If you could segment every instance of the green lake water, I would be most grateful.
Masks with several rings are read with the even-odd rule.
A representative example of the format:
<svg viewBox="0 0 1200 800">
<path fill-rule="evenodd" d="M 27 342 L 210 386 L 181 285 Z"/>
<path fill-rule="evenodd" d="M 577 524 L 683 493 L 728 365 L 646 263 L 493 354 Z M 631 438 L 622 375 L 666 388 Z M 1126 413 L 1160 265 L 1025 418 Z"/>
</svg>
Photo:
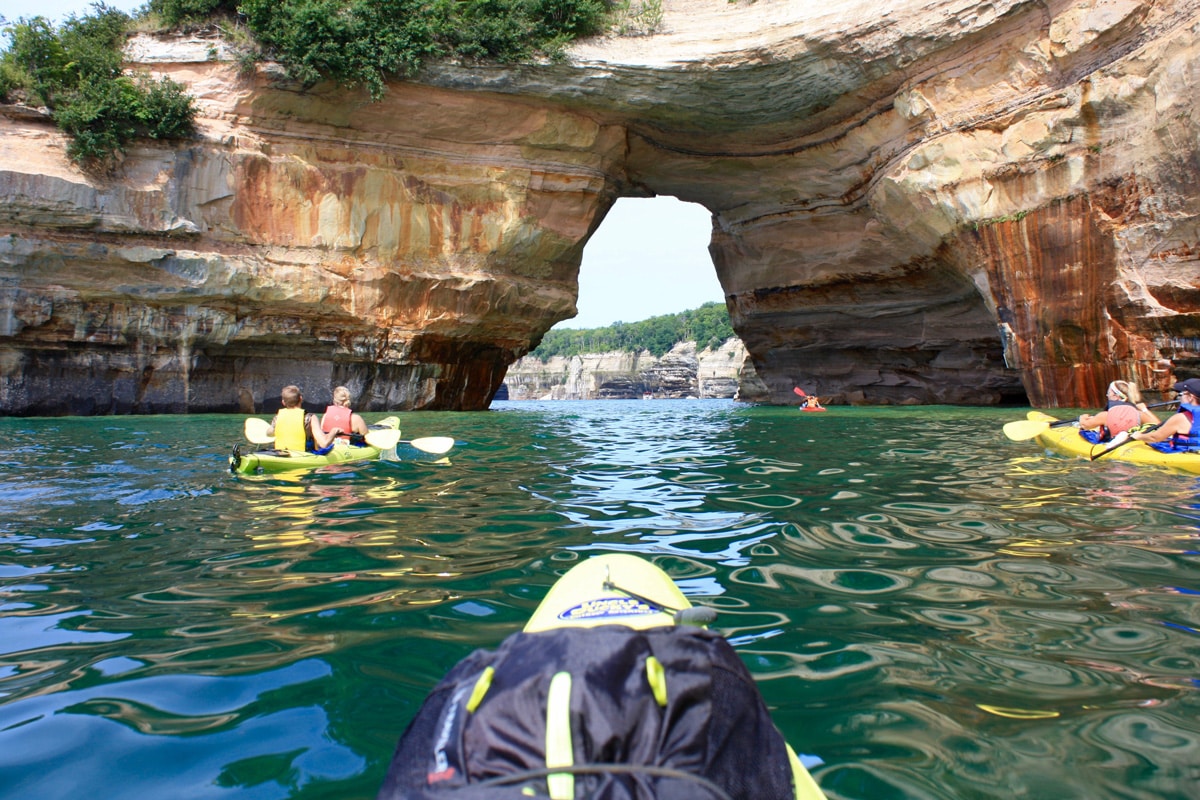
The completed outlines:
<svg viewBox="0 0 1200 800">
<path fill-rule="evenodd" d="M 1063 798 L 1167 800 L 1200 796 L 1200 486 L 1195 477 L 1112 462 L 1072 461 L 1002 437 L 1000 425 L 1025 411 L 934 407 L 830 410 L 823 414 L 714 401 L 499 403 L 489 412 L 401 414 L 405 437 L 453 435 L 459 442 L 444 464 L 427 457 L 336 468 L 299 476 L 233 477 L 225 463 L 244 421 L 234 416 L 0 419 L 0 798 L 373 798 L 397 740 L 429 690 L 457 660 L 518 630 L 558 575 L 591 553 L 640 553 L 667 569 L 694 600 L 720 609 L 718 623 L 754 675 L 779 727 L 797 751 L 822 760 L 812 772 L 831 798 Z"/>
</svg>

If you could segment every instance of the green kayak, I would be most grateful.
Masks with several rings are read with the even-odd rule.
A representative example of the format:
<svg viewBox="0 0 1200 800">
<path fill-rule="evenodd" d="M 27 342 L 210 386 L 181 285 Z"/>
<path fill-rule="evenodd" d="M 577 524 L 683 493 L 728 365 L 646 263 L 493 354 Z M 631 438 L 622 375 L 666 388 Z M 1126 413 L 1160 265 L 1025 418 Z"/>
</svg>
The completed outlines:
<svg viewBox="0 0 1200 800">
<path fill-rule="evenodd" d="M 229 459 L 229 469 L 236 474 L 248 474 L 277 473 L 310 470 L 330 465 L 378 459 L 384 449 L 368 444 L 356 445 L 340 439 L 329 452 L 322 455 L 301 451 L 266 449 L 243 451 L 243 445 L 236 445 Z M 391 439 L 393 446 L 399 434 L 399 418 L 392 415 L 371 426 L 372 433 L 379 431 L 395 431 L 394 436 L 378 437 L 368 435 L 368 440 Z"/>
</svg>

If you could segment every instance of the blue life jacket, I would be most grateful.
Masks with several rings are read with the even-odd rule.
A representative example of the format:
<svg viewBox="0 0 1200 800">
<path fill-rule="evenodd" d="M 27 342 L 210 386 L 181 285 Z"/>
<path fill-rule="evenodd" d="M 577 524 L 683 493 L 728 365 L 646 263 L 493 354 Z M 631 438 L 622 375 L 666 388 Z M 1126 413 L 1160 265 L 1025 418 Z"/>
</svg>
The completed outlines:
<svg viewBox="0 0 1200 800">
<path fill-rule="evenodd" d="M 1179 408 L 1180 412 L 1188 416 L 1191 424 L 1188 434 L 1175 434 L 1163 442 L 1150 444 L 1151 447 L 1166 453 L 1200 450 L 1200 406 L 1190 404 L 1180 403 Z"/>
</svg>

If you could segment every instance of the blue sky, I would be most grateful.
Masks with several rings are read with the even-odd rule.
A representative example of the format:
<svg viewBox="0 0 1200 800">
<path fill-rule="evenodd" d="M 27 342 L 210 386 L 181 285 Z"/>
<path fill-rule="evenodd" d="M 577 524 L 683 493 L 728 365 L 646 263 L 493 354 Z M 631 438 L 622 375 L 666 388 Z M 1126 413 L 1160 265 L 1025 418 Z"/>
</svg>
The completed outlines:
<svg viewBox="0 0 1200 800">
<path fill-rule="evenodd" d="M 6 0 L 0 7 L 0 13 L 10 23 L 22 18 L 30 18 L 36 16 L 45 16 L 57 22 L 73 13 L 82 16 L 91 10 L 92 3 L 78 0 Z M 129 13 L 145 5 L 145 0 L 106 0 L 107 6 Z"/>
<path fill-rule="evenodd" d="M 606 326 L 616 321 L 631 322 L 695 308 L 707 302 L 723 300 L 723 294 L 707 249 L 711 232 L 710 213 L 701 206 L 668 197 L 649 199 L 619 199 L 585 248 L 581 269 L 577 318 L 558 324 L 557 328 L 586 328 Z"/>
<path fill-rule="evenodd" d="M 707 248 L 711 229 L 710 215 L 703 207 L 668 197 L 619 199 L 585 249 L 580 274 L 579 315 L 558 325 L 558 329 L 603 327 L 617 321 L 634 322 L 651 317 L 693 309 L 707 302 L 724 300 Z M 9 22 L 40 15 L 59 21 L 73 13 L 83 15 L 90 11 L 92 4 L 78 0 L 4 0 L 0 12 Z M 109 6 L 130 13 L 144 6 L 144 0 L 106 0 Z"/>
</svg>

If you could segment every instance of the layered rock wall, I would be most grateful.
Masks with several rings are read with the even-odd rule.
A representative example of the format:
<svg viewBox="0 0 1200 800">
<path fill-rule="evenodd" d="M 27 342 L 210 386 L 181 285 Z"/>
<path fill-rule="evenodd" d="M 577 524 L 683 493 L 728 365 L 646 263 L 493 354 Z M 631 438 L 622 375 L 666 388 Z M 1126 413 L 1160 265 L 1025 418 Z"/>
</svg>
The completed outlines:
<svg viewBox="0 0 1200 800">
<path fill-rule="evenodd" d="M 703 204 L 714 216 L 710 254 L 767 402 L 791 402 L 793 385 L 855 401 L 1099 405 L 1108 379 L 1125 376 L 1155 391 L 1200 370 L 1200 229 L 1199 0 L 1028 0 L 813 4 L 786 0 L 666 0 L 660 34 L 579 42 L 564 63 L 510 67 L 431 66 L 416 81 L 391 84 L 382 103 L 329 85 L 302 91 L 269 66 L 243 76 L 219 40 L 135 40 L 131 60 L 190 85 L 202 108 L 201 133 L 193 142 L 141 144 L 111 177 L 86 175 L 65 161 L 63 140 L 42 115 L 9 107 L 0 116 L 0 412 L 77 413 L 246 410 L 269 405 L 285 383 L 300 383 L 313 402 L 345 382 L 364 408 L 484 408 L 513 364 L 554 324 L 573 315 L 581 250 L 617 197 L 665 195 Z"/>
<path fill-rule="evenodd" d="M 696 342 L 681 342 L 660 358 L 648 352 L 635 353 L 619 352 L 580 355 L 571 357 L 555 356 L 544 361 L 532 356 L 522 358 L 509 368 L 504 383 L 507 400 L 562 400 L 641 399 L 648 395 L 656 399 L 715 398 L 732 399 L 737 397 L 741 375 L 747 361 L 747 353 L 741 342 L 734 337 L 717 348 L 697 351 Z"/>
<path fill-rule="evenodd" d="M 28 113 L 0 115 L 0 360 L 0 407 L 11 413 L 63 413 L 231 411 L 271 405 L 283 384 L 300 383 L 309 399 L 324 402 L 337 384 L 349 385 L 361 409 L 481 407 L 511 364 L 549 324 L 572 315 L 581 245 L 615 193 L 604 175 L 624 149 L 622 131 L 553 110 L 405 84 L 393 87 L 386 103 L 372 104 L 332 87 L 310 92 L 273 87 L 270 73 L 243 80 L 228 62 L 158 66 L 192 82 L 204 102 L 203 136 L 193 143 L 139 146 L 112 177 L 87 175 L 64 161 L 65 140 L 42 118 Z M 407 123 L 393 131 L 394 116 Z"/>
</svg>

